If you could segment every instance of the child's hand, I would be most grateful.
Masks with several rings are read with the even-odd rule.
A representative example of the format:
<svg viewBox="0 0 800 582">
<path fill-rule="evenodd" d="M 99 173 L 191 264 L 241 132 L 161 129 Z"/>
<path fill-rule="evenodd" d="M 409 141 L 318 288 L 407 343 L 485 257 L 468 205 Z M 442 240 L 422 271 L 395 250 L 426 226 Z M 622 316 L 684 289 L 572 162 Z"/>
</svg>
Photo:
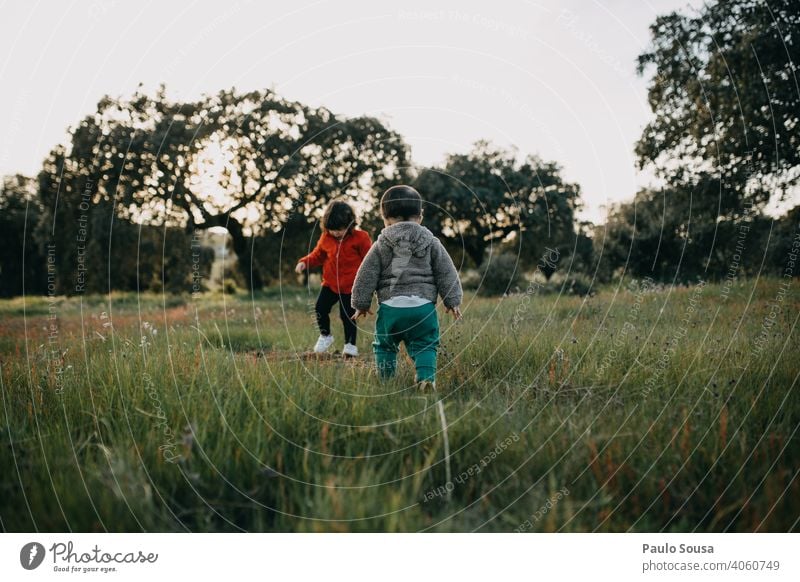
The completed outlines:
<svg viewBox="0 0 800 582">
<path fill-rule="evenodd" d="M 459 320 L 462 318 L 462 314 L 459 306 L 455 306 L 457 307 L 450 308 L 446 308 L 446 312 L 451 313 L 455 320 Z"/>
<path fill-rule="evenodd" d="M 298 262 L 295 268 L 295 272 L 299 274 L 306 270 L 306 264 L 303 262 Z"/>
<path fill-rule="evenodd" d="M 372 315 L 372 311 L 368 309 L 363 311 L 358 309 L 357 309 L 351 318 L 353 321 L 357 321 L 359 318 L 364 317 L 367 315 Z"/>
</svg>

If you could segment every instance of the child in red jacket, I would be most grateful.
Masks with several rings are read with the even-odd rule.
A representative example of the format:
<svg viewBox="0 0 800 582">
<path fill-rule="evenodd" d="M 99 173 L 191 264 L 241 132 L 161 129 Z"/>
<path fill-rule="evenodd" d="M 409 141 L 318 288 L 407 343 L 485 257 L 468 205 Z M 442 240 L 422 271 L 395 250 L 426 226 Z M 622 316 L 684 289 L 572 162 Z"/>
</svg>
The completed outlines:
<svg viewBox="0 0 800 582">
<path fill-rule="evenodd" d="M 320 335 L 313 350 L 318 353 L 326 352 L 334 342 L 330 327 L 330 311 L 335 304 L 339 303 L 339 313 L 344 327 L 345 341 L 343 352 L 344 356 L 353 357 L 358 355 L 356 344 L 357 327 L 351 318 L 355 311 L 351 305 L 351 292 L 356 273 L 371 245 L 371 239 L 365 231 L 356 228 L 356 216 L 351 206 L 343 201 L 332 201 L 326 208 L 321 223 L 323 233 L 313 251 L 298 261 L 294 271 L 301 273 L 308 268 L 322 266 L 322 286 L 315 308 Z"/>
</svg>

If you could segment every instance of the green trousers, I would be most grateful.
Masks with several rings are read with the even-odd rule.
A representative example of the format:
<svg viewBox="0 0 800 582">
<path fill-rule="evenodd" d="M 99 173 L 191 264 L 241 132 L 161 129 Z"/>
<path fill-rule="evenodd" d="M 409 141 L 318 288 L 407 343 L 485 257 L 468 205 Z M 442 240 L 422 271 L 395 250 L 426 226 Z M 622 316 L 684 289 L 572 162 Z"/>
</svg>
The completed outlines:
<svg viewBox="0 0 800 582">
<path fill-rule="evenodd" d="M 417 381 L 435 381 L 437 350 L 440 338 L 438 316 L 433 302 L 419 306 L 400 308 L 380 304 L 377 314 L 375 339 L 373 345 L 377 366 L 380 376 L 385 379 L 394 376 L 396 369 L 396 357 L 400 342 L 405 342 L 407 351 L 415 363 Z"/>
</svg>

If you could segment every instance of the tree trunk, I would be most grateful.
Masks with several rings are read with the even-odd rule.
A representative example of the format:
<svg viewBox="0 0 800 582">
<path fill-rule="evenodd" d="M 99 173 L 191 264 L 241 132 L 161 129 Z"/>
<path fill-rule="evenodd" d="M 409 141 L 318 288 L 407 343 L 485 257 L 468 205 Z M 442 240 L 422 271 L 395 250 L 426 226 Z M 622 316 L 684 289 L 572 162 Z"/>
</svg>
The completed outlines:
<svg viewBox="0 0 800 582">
<path fill-rule="evenodd" d="M 263 288 L 263 281 L 258 264 L 253 259 L 252 248 L 253 250 L 253 242 L 252 237 L 245 237 L 241 224 L 227 216 L 222 215 L 212 217 L 212 220 L 208 220 L 203 224 L 198 226 L 201 228 L 209 228 L 213 226 L 221 226 L 227 229 L 232 238 L 233 245 L 233 249 L 237 257 L 237 266 L 248 290 L 258 290 Z"/>
<path fill-rule="evenodd" d="M 243 277 L 248 290 L 258 290 L 264 287 L 259 267 L 253 259 L 253 241 L 251 237 L 247 237 L 243 235 L 241 225 L 232 221 L 227 227 L 232 237 L 234 250 L 238 260 L 237 264 L 240 272 Z"/>
<path fill-rule="evenodd" d="M 474 263 L 476 268 L 478 268 L 482 265 L 484 257 L 485 251 L 485 245 L 473 242 L 470 244 L 465 244 L 464 250 L 472 260 Z"/>
</svg>

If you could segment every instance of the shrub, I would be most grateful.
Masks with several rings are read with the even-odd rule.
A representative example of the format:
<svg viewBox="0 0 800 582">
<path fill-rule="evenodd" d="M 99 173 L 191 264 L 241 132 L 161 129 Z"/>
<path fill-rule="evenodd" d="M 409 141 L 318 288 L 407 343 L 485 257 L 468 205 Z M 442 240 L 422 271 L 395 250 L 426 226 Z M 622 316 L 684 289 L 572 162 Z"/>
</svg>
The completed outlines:
<svg viewBox="0 0 800 582">
<path fill-rule="evenodd" d="M 544 291 L 547 293 L 554 293 L 578 296 L 585 296 L 593 293 L 593 282 L 591 278 L 581 273 L 574 273 L 561 276 L 555 275 L 547 284 Z"/>
<path fill-rule="evenodd" d="M 509 253 L 505 253 L 494 257 L 489 256 L 479 269 L 480 275 L 480 281 L 478 289 L 478 294 L 486 296 L 496 296 L 515 291 L 522 279 L 521 266 L 520 268 L 518 257 Z"/>
</svg>

